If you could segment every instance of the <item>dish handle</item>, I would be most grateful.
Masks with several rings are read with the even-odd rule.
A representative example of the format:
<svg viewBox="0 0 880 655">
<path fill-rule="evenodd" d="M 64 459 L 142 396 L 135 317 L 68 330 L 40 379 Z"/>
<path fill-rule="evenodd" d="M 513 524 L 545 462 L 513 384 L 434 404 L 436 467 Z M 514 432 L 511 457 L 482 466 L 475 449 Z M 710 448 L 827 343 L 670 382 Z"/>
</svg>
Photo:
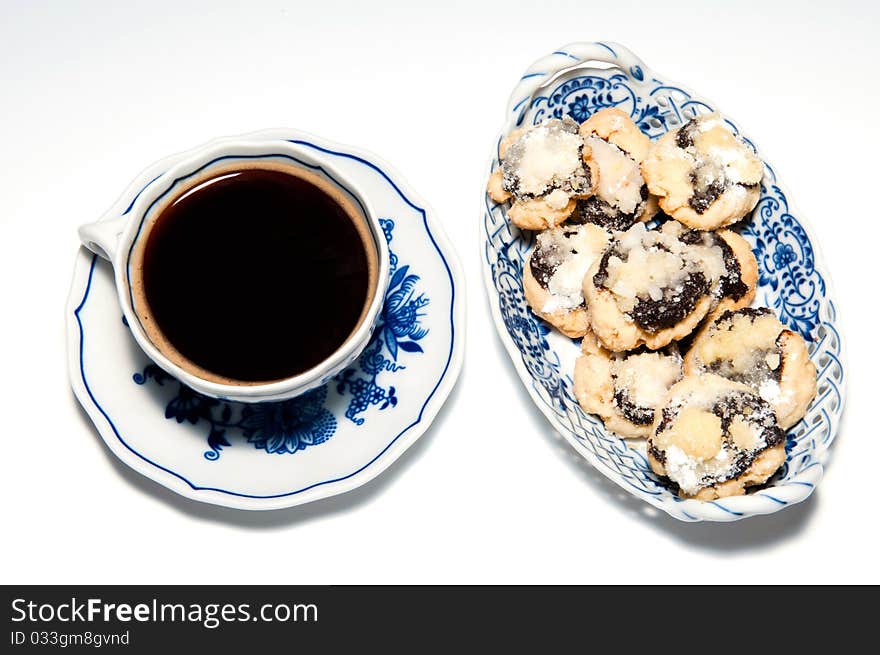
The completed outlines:
<svg viewBox="0 0 880 655">
<path fill-rule="evenodd" d="M 620 69 L 634 86 L 642 86 L 654 76 L 642 60 L 626 47 L 614 42 L 577 42 L 569 44 L 534 62 L 525 72 L 510 97 L 507 108 L 508 128 L 521 125 L 526 113 L 542 88 L 546 87 L 561 73 L 576 69 L 587 68 L 593 63 L 607 64 Z"/>
</svg>

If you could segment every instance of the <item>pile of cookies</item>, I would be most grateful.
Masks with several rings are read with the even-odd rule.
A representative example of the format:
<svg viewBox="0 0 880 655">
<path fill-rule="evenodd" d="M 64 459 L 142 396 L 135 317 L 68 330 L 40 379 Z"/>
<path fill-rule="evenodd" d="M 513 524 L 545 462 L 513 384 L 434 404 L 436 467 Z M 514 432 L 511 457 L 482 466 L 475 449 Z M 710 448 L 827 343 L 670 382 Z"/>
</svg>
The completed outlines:
<svg viewBox="0 0 880 655">
<path fill-rule="evenodd" d="M 524 296 L 534 312 L 567 336 L 583 340 L 574 373 L 574 392 L 583 410 L 599 415 L 606 427 L 624 438 L 644 438 L 651 468 L 683 496 L 706 500 L 745 493 L 746 487 L 763 484 L 785 461 L 785 431 L 802 419 L 816 392 L 816 371 L 802 337 L 786 329 L 770 309 L 750 307 L 755 297 L 759 267 L 747 242 L 736 232 L 724 228 L 749 215 L 759 199 L 763 162 L 717 113 L 699 116 L 653 143 L 620 109 L 599 110 L 580 125 L 568 117 L 513 131 L 499 146 L 500 166 L 489 179 L 488 193 L 496 203 L 508 203 L 507 216 L 518 228 L 539 231 L 523 275 Z"/>
</svg>

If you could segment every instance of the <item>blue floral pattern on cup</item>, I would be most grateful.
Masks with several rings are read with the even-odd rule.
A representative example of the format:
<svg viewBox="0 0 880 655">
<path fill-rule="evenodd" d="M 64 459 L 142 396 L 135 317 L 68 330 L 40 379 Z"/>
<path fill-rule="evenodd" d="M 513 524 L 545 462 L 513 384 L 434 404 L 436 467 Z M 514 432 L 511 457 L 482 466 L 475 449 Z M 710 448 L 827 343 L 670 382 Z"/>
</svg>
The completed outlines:
<svg viewBox="0 0 880 655">
<path fill-rule="evenodd" d="M 405 359 L 425 352 L 419 342 L 429 333 L 420 324 L 430 300 L 418 290 L 419 278 L 408 265 L 399 266 L 398 255 L 390 252 L 390 279 L 381 316 L 368 345 L 353 365 L 340 373 L 326 385 L 286 401 L 249 404 L 219 400 L 202 395 L 178 381 L 156 365 L 150 364 L 133 376 L 135 384 L 144 385 L 149 381 L 161 388 L 168 383 L 177 384 L 176 392 L 165 405 L 165 418 L 180 423 L 205 424 L 208 449 L 203 453 L 206 459 L 216 461 L 225 447 L 231 447 L 230 435 L 238 433 L 250 444 L 271 454 L 292 454 L 328 441 L 337 430 L 337 418 L 328 405 L 328 393 L 331 386 L 339 396 L 349 397 L 344 416 L 358 426 L 365 422 L 364 414 L 370 407 L 379 405 L 379 410 L 393 409 L 398 403 L 397 389 L 393 386 L 383 387 L 378 380 L 380 372 L 396 373 L 406 369 Z M 394 223 L 393 219 L 379 219 L 389 245 L 393 235 Z"/>
</svg>

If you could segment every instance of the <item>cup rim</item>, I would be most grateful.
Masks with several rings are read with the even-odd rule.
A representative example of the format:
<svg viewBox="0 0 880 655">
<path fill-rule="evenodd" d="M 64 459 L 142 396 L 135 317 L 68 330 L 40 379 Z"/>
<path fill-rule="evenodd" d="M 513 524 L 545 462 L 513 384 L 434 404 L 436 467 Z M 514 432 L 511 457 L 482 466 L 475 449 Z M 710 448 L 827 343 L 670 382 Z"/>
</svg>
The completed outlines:
<svg viewBox="0 0 880 655">
<path fill-rule="evenodd" d="M 281 400 L 297 396 L 324 383 L 352 361 L 366 346 L 384 302 L 389 276 L 390 256 L 379 219 L 368 196 L 358 183 L 352 181 L 331 162 L 289 140 L 255 140 L 238 137 L 208 143 L 192 152 L 152 181 L 134 201 L 127 213 L 132 218 L 126 224 L 112 259 L 117 295 L 130 330 L 141 348 L 153 362 L 188 386 L 203 394 L 227 400 L 246 402 Z M 162 353 L 145 332 L 133 304 L 130 269 L 130 259 L 136 242 L 149 232 L 142 234 L 142 228 L 152 207 L 174 191 L 182 183 L 213 165 L 227 165 L 237 159 L 257 160 L 285 158 L 291 165 L 325 177 L 353 198 L 363 211 L 367 228 L 375 243 L 378 262 L 375 292 L 359 325 L 333 353 L 320 363 L 305 371 L 279 380 L 243 384 L 225 383 L 206 379 L 185 369 Z"/>
</svg>

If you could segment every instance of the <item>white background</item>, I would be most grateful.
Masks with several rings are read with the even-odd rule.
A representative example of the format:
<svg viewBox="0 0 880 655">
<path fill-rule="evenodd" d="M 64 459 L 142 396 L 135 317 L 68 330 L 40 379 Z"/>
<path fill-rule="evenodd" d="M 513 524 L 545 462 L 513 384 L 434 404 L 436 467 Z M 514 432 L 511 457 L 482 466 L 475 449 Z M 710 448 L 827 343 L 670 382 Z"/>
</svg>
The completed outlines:
<svg viewBox="0 0 880 655">
<path fill-rule="evenodd" d="M 413 2 L 238 2 L 52 3 L 0 0 L 0 279 L 2 283 L 0 386 L 1 583 L 316 583 L 880 581 L 877 550 L 877 265 L 880 255 L 876 234 L 878 177 L 877 3 L 692 2 L 493 2 L 447 0 L 430 9 Z M 848 349 L 849 400 L 826 478 L 809 501 L 774 515 L 732 524 L 684 524 L 651 512 L 596 473 L 556 436 L 528 399 L 493 328 L 481 274 L 476 224 L 484 171 L 511 87 L 531 61 L 570 41 L 599 39 L 624 42 L 662 75 L 691 86 L 736 118 L 770 159 L 814 228 L 833 276 Z M 217 136 L 289 125 L 372 150 L 393 163 L 433 206 L 459 251 L 468 283 L 468 343 L 463 375 L 432 429 L 380 478 L 351 493 L 291 510 L 251 514 L 207 506 L 178 497 L 116 462 L 78 407 L 67 383 L 63 313 L 77 242 L 75 228 L 98 217 L 144 165 Z"/>
</svg>

